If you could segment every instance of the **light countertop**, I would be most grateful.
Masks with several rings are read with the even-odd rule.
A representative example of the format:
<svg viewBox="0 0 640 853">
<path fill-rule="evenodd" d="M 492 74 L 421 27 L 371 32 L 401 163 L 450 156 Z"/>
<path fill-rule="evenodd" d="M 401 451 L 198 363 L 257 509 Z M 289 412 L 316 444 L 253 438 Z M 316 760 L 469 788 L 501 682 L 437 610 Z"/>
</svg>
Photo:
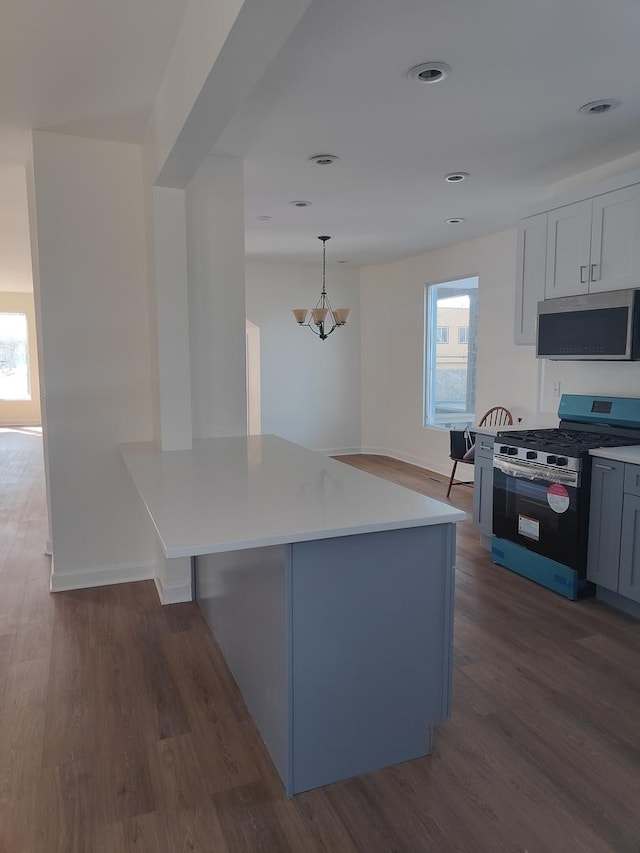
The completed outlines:
<svg viewBox="0 0 640 853">
<path fill-rule="evenodd" d="M 538 429 L 557 428 L 559 423 L 558 418 L 553 419 L 541 420 L 535 422 L 517 423 L 512 425 L 498 426 L 475 426 L 470 428 L 472 432 L 488 435 L 495 436 L 500 432 L 509 432 L 519 430 L 531 430 Z"/>
<path fill-rule="evenodd" d="M 456 522 L 466 519 L 466 514 L 452 506 L 414 492 L 273 435 L 246 437 L 227 437 L 195 441 L 192 450 L 161 452 L 151 442 L 121 445 L 122 456 L 153 521 L 166 557 L 180 557 L 372 532 Z"/>
<path fill-rule="evenodd" d="M 634 464 L 640 464 L 640 446 L 635 445 L 631 446 L 627 446 L 607 448 L 597 448 L 589 451 L 591 455 L 616 461 Z"/>
</svg>

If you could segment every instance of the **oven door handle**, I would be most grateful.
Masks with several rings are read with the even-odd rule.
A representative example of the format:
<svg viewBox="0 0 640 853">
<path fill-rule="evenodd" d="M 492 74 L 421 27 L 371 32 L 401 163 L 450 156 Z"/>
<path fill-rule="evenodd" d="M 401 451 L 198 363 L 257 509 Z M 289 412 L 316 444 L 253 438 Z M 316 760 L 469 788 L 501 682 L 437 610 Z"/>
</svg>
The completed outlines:
<svg viewBox="0 0 640 853">
<path fill-rule="evenodd" d="M 561 470 L 547 466 L 539 465 L 532 463 L 527 463 L 515 462 L 498 457 L 494 457 L 493 467 L 512 477 L 530 480 L 540 480 L 551 483 L 560 483 L 576 487 L 578 484 L 578 472 Z"/>
</svg>

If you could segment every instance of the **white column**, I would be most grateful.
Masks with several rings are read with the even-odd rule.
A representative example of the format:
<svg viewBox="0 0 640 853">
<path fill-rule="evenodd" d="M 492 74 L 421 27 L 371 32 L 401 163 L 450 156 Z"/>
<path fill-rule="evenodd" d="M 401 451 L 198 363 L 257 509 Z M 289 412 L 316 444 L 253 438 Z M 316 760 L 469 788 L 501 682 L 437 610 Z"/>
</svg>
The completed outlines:
<svg viewBox="0 0 640 853">
<path fill-rule="evenodd" d="M 39 315 L 40 374 L 43 385 L 43 421 L 45 430 L 52 533 L 55 563 L 51 581 L 54 591 L 150 578 L 154 572 L 152 526 L 118 451 L 119 443 L 147 440 L 152 434 L 151 385 L 146 248 L 141 149 L 134 145 L 34 131 L 30 210 L 34 258 L 34 286 Z"/>
<path fill-rule="evenodd" d="M 154 248 L 155 319 L 157 326 L 157 377 L 158 411 L 157 436 L 161 450 L 192 449 L 192 433 L 191 392 L 186 235 L 185 210 L 185 194 L 183 190 L 153 187 Z"/>
<path fill-rule="evenodd" d="M 209 157 L 199 168 L 186 189 L 187 256 L 191 366 L 192 425 L 194 439 L 231 435 L 244 435 L 247 429 L 246 377 L 244 224 L 243 173 L 242 160 L 228 157 Z"/>
</svg>

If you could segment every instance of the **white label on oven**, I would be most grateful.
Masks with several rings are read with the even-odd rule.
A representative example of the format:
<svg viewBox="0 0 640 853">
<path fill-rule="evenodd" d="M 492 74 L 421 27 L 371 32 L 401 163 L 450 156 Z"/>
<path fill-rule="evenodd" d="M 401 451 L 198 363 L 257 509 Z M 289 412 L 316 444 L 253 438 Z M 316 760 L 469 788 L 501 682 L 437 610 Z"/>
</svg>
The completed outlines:
<svg viewBox="0 0 640 853">
<path fill-rule="evenodd" d="M 532 540 L 539 541 L 539 527 L 540 525 L 538 520 L 522 515 L 518 515 L 518 530 L 519 534 Z"/>
<path fill-rule="evenodd" d="M 559 514 L 566 512 L 569 509 L 570 501 L 569 493 L 563 484 L 555 483 L 550 485 L 547 491 L 547 501 L 551 509 L 555 512 Z"/>
</svg>

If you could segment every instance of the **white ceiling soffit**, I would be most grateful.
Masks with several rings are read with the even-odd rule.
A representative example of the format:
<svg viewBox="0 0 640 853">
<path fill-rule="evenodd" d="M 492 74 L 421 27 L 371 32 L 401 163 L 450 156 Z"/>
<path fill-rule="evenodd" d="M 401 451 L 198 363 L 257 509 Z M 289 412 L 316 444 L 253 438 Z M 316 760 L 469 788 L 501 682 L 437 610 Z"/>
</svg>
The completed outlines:
<svg viewBox="0 0 640 853">
<path fill-rule="evenodd" d="M 16 0 L 3 4 L 0 32 L 0 291 L 28 291 L 32 289 L 25 173 L 24 165 L 31 157 L 31 128 L 127 142 L 141 142 L 188 0 L 41 0 Z"/>
<path fill-rule="evenodd" d="M 317 260 L 317 234 L 331 234 L 330 259 L 366 263 L 396 259 L 512 226 L 526 206 L 547 195 L 552 182 L 640 149 L 640 50 L 640 4 L 626 0 L 541 0 L 531 3 L 497 0 L 323 0 L 312 5 L 244 107 L 219 140 L 216 151 L 245 156 L 247 251 L 251 257 L 278 260 Z M 410 66 L 429 60 L 448 62 L 452 71 L 443 82 L 427 85 L 406 79 Z M 583 103 L 613 96 L 622 104 L 608 114 L 587 117 L 576 112 Z M 334 166 L 311 166 L 306 158 L 317 153 L 337 154 L 341 159 Z M 453 186 L 442 179 L 447 172 L 469 171 L 469 179 Z M 309 199 L 311 206 L 300 210 L 287 203 L 294 199 Z M 446 225 L 450 217 L 464 217 L 465 223 Z"/>
<path fill-rule="evenodd" d="M 23 0 L 4 4 L 0 32 L 0 163 L 23 163 L 29 158 L 29 137 L 32 127 L 128 142 L 140 142 L 187 4 L 186 0 L 67 0 L 63 3 L 52 0 Z"/>
</svg>

